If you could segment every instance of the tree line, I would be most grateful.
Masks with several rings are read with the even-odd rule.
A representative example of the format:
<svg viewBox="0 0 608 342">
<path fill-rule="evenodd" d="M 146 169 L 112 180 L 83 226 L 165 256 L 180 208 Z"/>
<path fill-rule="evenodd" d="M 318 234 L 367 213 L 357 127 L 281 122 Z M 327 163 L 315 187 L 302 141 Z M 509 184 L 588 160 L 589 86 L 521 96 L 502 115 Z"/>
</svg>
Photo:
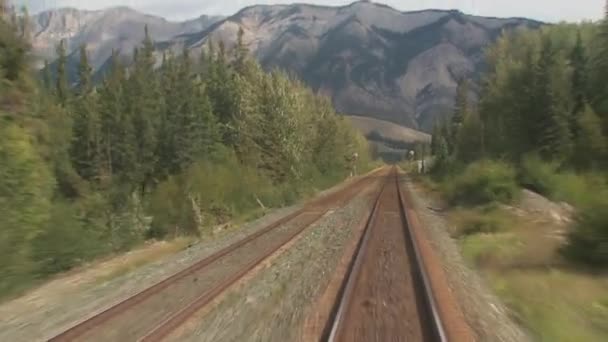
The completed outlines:
<svg viewBox="0 0 608 342">
<path fill-rule="evenodd" d="M 435 124 L 431 149 L 436 159 L 436 173 L 449 174 L 461 169 L 463 165 L 482 160 L 500 160 L 515 166 L 520 172 L 520 183 L 537 191 L 547 193 L 551 191 L 544 180 L 528 173 L 539 173 L 541 167 L 550 168 L 556 173 L 572 172 L 589 182 L 591 178 L 599 180 L 595 189 L 598 194 L 581 206 L 577 219 L 579 228 L 570 235 L 570 244 L 582 258 L 593 263 L 608 263 L 606 244 L 608 240 L 608 217 L 599 217 L 590 211 L 607 206 L 605 187 L 608 164 L 608 74 L 608 17 L 599 23 L 561 24 L 546 26 L 539 30 L 524 29 L 504 34 L 486 52 L 487 71 L 483 74 L 478 100 L 474 102 L 466 77 L 459 82 L 453 116 Z M 550 172 L 546 172 L 547 179 L 552 176 Z M 567 186 L 555 183 L 555 187 Z"/>
<path fill-rule="evenodd" d="M 77 83 L 67 81 L 68 58 L 65 41 L 58 44 L 55 71 L 47 65 L 39 81 L 29 65 L 29 52 L 27 15 L 17 15 L 1 0 L 0 39 L 0 204 L 0 294 L 11 293 L 53 273 L 62 271 L 101 255 L 127 249 L 149 237 L 162 238 L 185 234 L 201 234 L 204 228 L 265 206 L 278 206 L 290 203 L 311 189 L 325 187 L 347 176 L 354 166 L 351 156 L 358 152 L 358 170 L 364 169 L 369 160 L 366 140 L 342 117 L 337 115 L 328 99 L 316 94 L 297 80 L 280 71 L 265 72 L 247 50 L 242 29 L 234 46 L 227 47 L 223 41 L 210 39 L 199 55 L 193 56 L 186 47 L 178 54 L 157 51 L 146 27 L 145 40 L 132 52 L 132 61 L 125 66 L 118 51 L 113 52 L 108 69 L 100 83 L 94 83 L 94 72 L 88 58 L 86 46 L 80 47 Z"/>
</svg>

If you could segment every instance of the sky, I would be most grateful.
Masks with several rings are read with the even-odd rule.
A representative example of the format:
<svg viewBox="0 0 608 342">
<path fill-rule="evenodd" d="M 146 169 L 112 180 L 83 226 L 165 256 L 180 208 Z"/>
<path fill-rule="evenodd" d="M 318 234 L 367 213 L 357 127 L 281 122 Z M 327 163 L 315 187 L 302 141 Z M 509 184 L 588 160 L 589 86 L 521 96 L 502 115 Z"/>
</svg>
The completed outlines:
<svg viewBox="0 0 608 342">
<path fill-rule="evenodd" d="M 432 8 L 439 9 L 458 9 L 469 14 L 500 17 L 525 17 L 549 22 L 568 21 L 595 20 L 602 17 L 606 0 L 460 0 L 384 0 L 375 2 L 383 3 L 403 11 L 416 10 Z M 198 17 L 203 14 L 214 15 L 232 15 L 242 8 L 254 4 L 280 4 L 296 2 L 336 6 L 348 4 L 355 0 L 299 0 L 295 1 L 277 0 L 11 0 L 18 5 L 26 5 L 31 13 L 56 7 L 73 7 L 87 9 L 99 9 L 112 6 L 128 6 L 147 13 L 164 17 L 171 20 L 181 20 Z"/>
</svg>

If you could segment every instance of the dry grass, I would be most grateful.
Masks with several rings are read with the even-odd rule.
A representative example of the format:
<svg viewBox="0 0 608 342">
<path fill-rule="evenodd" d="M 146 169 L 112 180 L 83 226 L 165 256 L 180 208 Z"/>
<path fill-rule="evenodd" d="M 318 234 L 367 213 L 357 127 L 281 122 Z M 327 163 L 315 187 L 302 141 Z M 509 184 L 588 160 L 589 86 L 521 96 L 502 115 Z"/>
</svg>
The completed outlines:
<svg viewBox="0 0 608 342">
<path fill-rule="evenodd" d="M 125 254 L 114 259 L 104 264 L 100 264 L 99 274 L 96 276 L 95 283 L 100 283 L 105 282 L 128 273 L 140 267 L 159 260 L 166 256 L 171 255 L 177 252 L 185 249 L 194 242 L 194 238 L 185 237 L 181 237 L 168 242 L 157 242 L 152 244 Z"/>
<path fill-rule="evenodd" d="M 511 310 L 515 320 L 525 327 L 536 340 L 553 342 L 608 341 L 608 276 L 595 274 L 589 271 L 574 268 L 561 257 L 558 251 L 564 240 L 563 235 L 569 229 L 566 224 L 551 219 L 550 215 L 540 212 L 530 212 L 524 207 L 498 206 L 467 208 L 451 208 L 446 215 L 452 224 L 450 234 L 459 240 L 463 255 L 468 262 L 479 270 L 492 286 L 495 292 Z M 436 186 L 425 184 L 426 190 L 431 192 Z"/>
<path fill-rule="evenodd" d="M 529 328 L 533 335 L 538 341 L 565 342 L 573 342 L 584 341 L 588 342 L 608 340 L 608 278 L 554 268 L 552 269 L 520 270 L 516 269 L 507 272 L 503 271 L 499 272 L 491 271 L 486 273 L 497 293 L 513 311 L 516 319 Z"/>
</svg>

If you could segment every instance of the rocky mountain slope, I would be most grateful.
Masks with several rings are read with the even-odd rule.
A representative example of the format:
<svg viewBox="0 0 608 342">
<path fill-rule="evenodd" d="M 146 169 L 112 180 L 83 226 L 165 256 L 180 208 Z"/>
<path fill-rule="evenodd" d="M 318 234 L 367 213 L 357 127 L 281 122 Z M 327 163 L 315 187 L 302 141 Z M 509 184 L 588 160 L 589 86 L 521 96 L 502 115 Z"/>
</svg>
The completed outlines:
<svg viewBox="0 0 608 342">
<path fill-rule="evenodd" d="M 81 44 L 87 44 L 88 49 L 93 67 L 97 69 L 111 56 L 112 49 L 120 50 L 124 55 L 130 54 L 135 46 L 141 42 L 144 36 L 144 28 L 147 24 L 151 36 L 156 40 L 169 40 L 178 35 L 199 32 L 205 30 L 212 24 L 222 19 L 222 17 L 204 16 L 184 22 L 173 22 L 157 17 L 141 13 L 126 7 L 118 7 L 100 11 L 89 11 L 66 8 L 52 10 L 41 13 L 33 17 L 33 39 L 32 44 L 38 64 L 45 59 L 50 60 L 54 59 L 56 46 L 61 39 L 65 39 L 69 54 L 76 52 Z M 79 58 L 73 58 L 76 62 Z"/>
<path fill-rule="evenodd" d="M 363 1 L 340 7 L 329 7 L 298 4 L 291 5 L 251 6 L 224 20 L 204 17 L 193 22 L 173 23 L 125 9 L 111 9 L 122 13 L 86 12 L 81 16 L 105 16 L 112 24 L 96 24 L 98 19 L 73 33 L 72 44 L 86 42 L 100 53 L 94 60 L 98 68 L 113 46 L 126 49 L 141 39 L 144 30 L 140 28 L 146 22 L 159 47 L 180 52 L 184 45 L 198 53 L 211 40 L 223 40 L 229 48 L 234 44 L 239 27 L 245 30 L 244 39 L 250 50 L 266 68 L 279 67 L 295 74 L 315 89 L 331 96 L 337 109 L 346 114 L 367 116 L 388 121 L 409 127 L 429 131 L 437 115 L 447 115 L 451 110 L 457 80 L 462 77 L 475 78 L 483 66 L 483 49 L 498 37 L 502 31 L 522 27 L 537 28 L 543 23 L 519 18 L 500 19 L 467 15 L 457 11 L 430 10 L 414 12 L 402 12 L 383 5 Z M 37 50 L 49 47 L 61 37 L 57 34 L 47 34 L 48 38 L 40 35 Z M 123 17 L 139 17 L 139 21 L 132 20 L 122 21 Z M 38 23 L 49 14 L 37 18 Z"/>
</svg>

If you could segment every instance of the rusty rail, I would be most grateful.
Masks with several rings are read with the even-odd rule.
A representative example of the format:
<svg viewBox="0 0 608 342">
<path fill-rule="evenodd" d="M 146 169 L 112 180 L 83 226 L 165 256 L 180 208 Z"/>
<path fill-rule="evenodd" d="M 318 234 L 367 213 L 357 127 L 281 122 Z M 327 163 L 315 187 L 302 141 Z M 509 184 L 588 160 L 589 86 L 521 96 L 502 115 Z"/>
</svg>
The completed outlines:
<svg viewBox="0 0 608 342">
<path fill-rule="evenodd" d="M 156 284 L 90 317 L 52 338 L 49 342 L 68 341 L 76 339 L 91 330 L 102 325 L 109 320 L 142 303 L 182 279 L 194 273 L 202 270 L 227 255 L 283 225 L 294 220 L 299 216 L 308 212 L 316 206 L 325 206 L 323 210 L 315 212 L 315 216 L 311 223 L 299 228 L 277 247 L 250 262 L 244 267 L 208 291 L 204 292 L 191 303 L 172 315 L 145 335 L 140 341 L 157 341 L 163 338 L 180 325 L 189 317 L 241 278 L 257 265 L 283 247 L 302 233 L 330 210 L 329 205 L 337 201 L 341 206 L 345 205 L 348 199 L 360 191 L 364 183 L 370 180 L 377 171 L 358 179 L 338 190 L 308 203 L 298 210 L 284 217 L 262 229 L 235 243 L 230 245 Z"/>
<path fill-rule="evenodd" d="M 420 317 L 430 328 L 431 333 L 430 340 L 443 342 L 447 341 L 447 339 L 430 283 L 418 246 L 410 230 L 410 225 L 405 208 L 404 197 L 401 190 L 397 168 L 395 167 L 390 174 L 379 192 L 367 221 L 365 228 L 360 238 L 352 260 L 347 271 L 342 285 L 338 293 L 337 298 L 321 337 L 321 341 L 329 341 L 333 342 L 339 340 L 340 331 L 345 324 L 345 313 L 353 300 L 353 294 L 364 261 L 368 252 L 368 246 L 372 232 L 376 223 L 380 201 L 388 186 L 393 186 L 391 180 L 394 176 L 394 184 L 397 188 L 398 205 L 406 243 L 406 248 L 411 256 L 409 262 L 416 275 L 415 284 L 422 296 L 422 301 L 428 313 L 424 317 Z"/>
</svg>

